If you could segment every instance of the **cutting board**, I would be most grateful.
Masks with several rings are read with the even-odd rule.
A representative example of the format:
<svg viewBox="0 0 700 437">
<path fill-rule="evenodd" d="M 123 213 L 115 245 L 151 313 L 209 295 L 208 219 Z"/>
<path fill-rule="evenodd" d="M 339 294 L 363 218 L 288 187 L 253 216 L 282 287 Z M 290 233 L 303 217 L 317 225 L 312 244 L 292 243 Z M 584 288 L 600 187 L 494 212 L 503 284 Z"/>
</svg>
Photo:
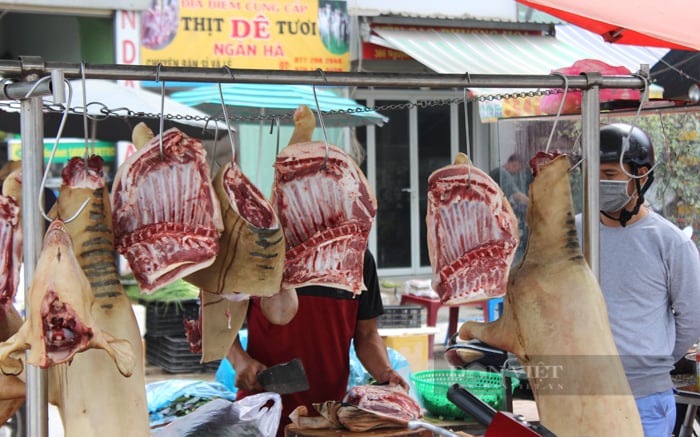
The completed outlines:
<svg viewBox="0 0 700 437">
<path fill-rule="evenodd" d="M 426 430 L 411 430 L 407 428 L 399 429 L 394 429 L 380 430 L 365 432 L 352 432 L 345 430 L 334 430 L 326 429 L 322 430 L 304 429 L 300 429 L 292 424 L 285 427 L 285 437 L 433 437 L 433 432 Z"/>
</svg>

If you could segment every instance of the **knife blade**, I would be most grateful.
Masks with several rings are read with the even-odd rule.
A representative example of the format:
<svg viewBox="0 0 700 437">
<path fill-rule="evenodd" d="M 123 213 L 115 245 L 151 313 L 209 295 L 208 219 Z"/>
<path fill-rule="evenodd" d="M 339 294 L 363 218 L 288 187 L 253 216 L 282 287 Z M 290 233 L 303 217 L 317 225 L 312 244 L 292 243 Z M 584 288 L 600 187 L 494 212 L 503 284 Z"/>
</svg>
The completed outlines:
<svg viewBox="0 0 700 437">
<path fill-rule="evenodd" d="M 271 366 L 257 374 L 258 380 L 263 387 L 265 391 L 274 392 L 280 394 L 288 394 L 308 390 L 309 386 L 307 377 L 302 363 L 300 359 L 296 358 L 286 363 L 283 363 Z"/>
</svg>

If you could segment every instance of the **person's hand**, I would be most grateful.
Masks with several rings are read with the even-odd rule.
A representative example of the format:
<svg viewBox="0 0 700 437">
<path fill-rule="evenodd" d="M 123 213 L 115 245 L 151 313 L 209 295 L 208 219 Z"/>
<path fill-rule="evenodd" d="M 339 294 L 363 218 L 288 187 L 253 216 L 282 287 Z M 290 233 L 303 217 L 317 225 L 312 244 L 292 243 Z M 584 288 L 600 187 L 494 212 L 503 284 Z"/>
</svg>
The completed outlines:
<svg viewBox="0 0 700 437">
<path fill-rule="evenodd" d="M 268 368 L 264 364 L 248 356 L 248 359 L 241 363 L 236 369 L 235 382 L 235 386 L 239 389 L 251 392 L 260 392 L 265 391 L 259 382 L 257 376 L 259 372 Z"/>
<path fill-rule="evenodd" d="M 410 388 L 408 384 L 401 376 L 401 375 L 392 368 L 389 368 L 383 372 L 380 379 L 382 383 L 387 383 L 391 386 L 397 386 L 395 385 L 401 386 L 407 393 Z"/>
</svg>

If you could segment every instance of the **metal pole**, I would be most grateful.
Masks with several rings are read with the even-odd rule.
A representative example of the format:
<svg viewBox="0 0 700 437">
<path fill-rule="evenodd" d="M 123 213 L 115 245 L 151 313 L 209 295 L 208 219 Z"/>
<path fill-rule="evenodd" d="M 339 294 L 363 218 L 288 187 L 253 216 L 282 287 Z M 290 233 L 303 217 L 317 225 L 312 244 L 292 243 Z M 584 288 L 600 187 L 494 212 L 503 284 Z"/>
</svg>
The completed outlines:
<svg viewBox="0 0 700 437">
<path fill-rule="evenodd" d="M 39 189 L 44 161 L 42 99 L 40 95 L 21 100 L 20 107 L 21 111 L 22 171 L 22 224 L 24 236 L 23 251 L 24 290 L 25 296 L 25 315 L 28 316 L 30 311 L 28 290 L 32 280 L 39 253 L 41 249 L 44 231 L 43 219 L 38 210 Z M 29 437 L 44 437 L 48 435 L 47 383 L 47 371 L 27 364 L 26 369 L 26 410 L 27 414 L 26 423 Z"/>
<path fill-rule="evenodd" d="M 588 263 L 595 276 L 599 279 L 600 269 L 599 246 L 599 144 L 600 138 L 599 133 L 600 121 L 599 114 L 600 90 L 599 85 L 602 78 L 599 73 L 584 73 L 590 83 L 590 88 L 584 89 L 582 93 L 582 149 L 584 186 L 583 201 L 583 252 Z"/>
<path fill-rule="evenodd" d="M 415 87 L 440 88 L 531 88 L 562 88 L 563 78 L 553 75 L 426 74 L 346 72 L 327 72 L 322 75 L 315 71 L 256 70 L 248 69 L 179 67 L 109 64 L 84 64 L 84 73 L 86 78 L 125 80 L 154 81 L 157 74 L 159 81 L 207 82 L 220 83 L 256 83 L 301 84 L 327 86 L 341 86 L 399 88 Z M 44 76 L 49 75 L 55 69 L 63 70 L 66 78 L 81 78 L 81 64 L 58 62 L 45 62 L 44 66 L 32 69 L 31 72 Z M 645 86 L 641 78 L 634 76 L 610 76 L 602 78 L 599 88 L 618 88 L 641 89 Z M 19 61 L 7 60 L 0 60 L 0 75 L 4 77 L 20 77 L 26 73 Z M 570 90 L 588 88 L 588 79 L 584 76 L 568 76 Z"/>
</svg>

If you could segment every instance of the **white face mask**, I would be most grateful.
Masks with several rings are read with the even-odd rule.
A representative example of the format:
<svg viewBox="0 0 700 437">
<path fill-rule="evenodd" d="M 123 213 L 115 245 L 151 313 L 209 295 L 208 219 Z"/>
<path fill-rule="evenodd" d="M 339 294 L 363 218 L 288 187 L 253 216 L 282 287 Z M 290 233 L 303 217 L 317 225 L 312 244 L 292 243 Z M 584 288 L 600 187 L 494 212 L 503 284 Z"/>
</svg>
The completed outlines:
<svg viewBox="0 0 700 437">
<path fill-rule="evenodd" d="M 621 210 L 634 196 L 627 194 L 627 189 L 629 180 L 622 181 L 620 180 L 600 180 L 599 195 L 600 210 L 605 212 L 612 213 Z"/>
</svg>

